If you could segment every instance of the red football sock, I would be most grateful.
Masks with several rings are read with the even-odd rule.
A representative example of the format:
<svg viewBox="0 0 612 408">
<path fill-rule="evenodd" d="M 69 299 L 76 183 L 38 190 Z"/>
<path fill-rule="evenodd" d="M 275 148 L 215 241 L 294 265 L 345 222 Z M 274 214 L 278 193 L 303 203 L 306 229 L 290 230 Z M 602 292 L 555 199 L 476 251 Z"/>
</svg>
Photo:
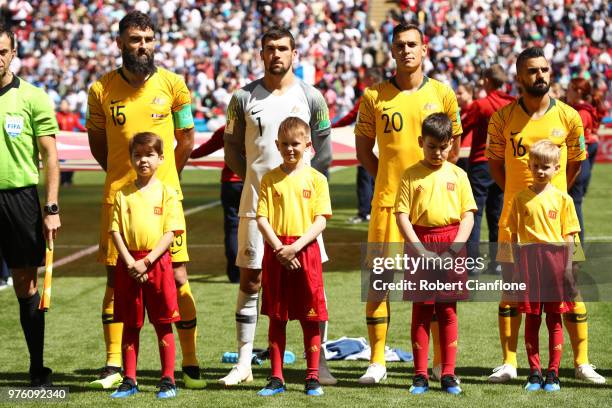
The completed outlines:
<svg viewBox="0 0 612 408">
<path fill-rule="evenodd" d="M 269 350 L 272 372 L 272 377 L 276 377 L 284 381 L 283 372 L 283 359 L 286 342 L 286 329 L 287 321 L 283 321 L 274 319 L 270 319 L 268 336 L 269 342 Z"/>
<path fill-rule="evenodd" d="M 561 314 L 557 313 L 547 313 L 546 318 L 546 323 L 549 334 L 549 362 L 548 371 L 554 371 L 558 377 L 558 371 L 562 354 L 563 341 L 564 343 Z"/>
<path fill-rule="evenodd" d="M 412 310 L 411 336 L 414 359 L 415 375 L 422 375 L 428 378 L 428 361 L 429 339 L 430 324 L 432 316 L 434 312 L 434 304 L 425 304 L 421 302 L 414 302 Z M 439 314 L 438 318 L 440 321 L 441 317 Z"/>
<path fill-rule="evenodd" d="M 136 380 L 136 374 L 138 353 L 140 328 L 124 326 L 122 337 L 123 364 L 125 376 Z"/>
<path fill-rule="evenodd" d="M 525 343 L 530 369 L 533 370 L 541 371 L 541 367 L 539 351 L 539 330 L 541 323 L 541 315 L 527 313 L 525 321 Z"/>
<path fill-rule="evenodd" d="M 319 375 L 319 362 L 321 343 L 319 326 L 319 322 L 302 320 L 300 322 L 302 327 L 304 339 L 304 346 L 307 364 L 306 375 L 306 379 L 311 378 L 316 378 L 318 381 Z"/>
<path fill-rule="evenodd" d="M 167 323 L 168 324 L 154 324 L 155 329 L 157 334 L 160 357 L 162 368 L 162 372 L 161 376 L 170 378 L 174 383 L 175 355 L 176 357 L 175 341 L 171 324 Z"/>
<path fill-rule="evenodd" d="M 458 343 L 458 323 L 456 311 L 456 302 L 449 302 L 447 303 L 435 302 L 435 312 L 438 321 L 440 337 L 441 361 L 441 375 L 455 375 L 456 356 Z"/>
</svg>

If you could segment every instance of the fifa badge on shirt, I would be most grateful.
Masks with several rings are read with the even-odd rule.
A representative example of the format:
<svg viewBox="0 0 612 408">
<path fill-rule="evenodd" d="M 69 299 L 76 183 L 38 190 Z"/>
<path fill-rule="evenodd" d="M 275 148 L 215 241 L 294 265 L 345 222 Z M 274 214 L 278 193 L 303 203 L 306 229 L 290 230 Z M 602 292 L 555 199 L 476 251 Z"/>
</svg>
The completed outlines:
<svg viewBox="0 0 612 408">
<path fill-rule="evenodd" d="M 19 116 L 13 116 L 7 115 L 5 118 L 4 127 L 7 133 L 11 137 L 16 137 L 20 135 L 23 129 L 24 121 L 23 117 Z"/>
</svg>

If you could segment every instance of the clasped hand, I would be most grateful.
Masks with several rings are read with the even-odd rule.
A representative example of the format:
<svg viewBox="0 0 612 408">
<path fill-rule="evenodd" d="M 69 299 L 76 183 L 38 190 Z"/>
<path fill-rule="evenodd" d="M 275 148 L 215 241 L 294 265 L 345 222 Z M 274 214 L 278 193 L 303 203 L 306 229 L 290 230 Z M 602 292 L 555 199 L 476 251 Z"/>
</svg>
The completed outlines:
<svg viewBox="0 0 612 408">
<path fill-rule="evenodd" d="M 148 280 L 148 276 L 147 271 L 148 269 L 143 259 L 138 260 L 134 262 L 128 266 L 128 275 L 140 283 L 144 283 Z"/>
<path fill-rule="evenodd" d="M 296 270 L 302 268 L 300 263 L 296 256 L 297 252 L 296 248 L 292 245 L 282 245 L 281 247 L 276 249 L 275 252 L 277 260 L 288 270 Z"/>
</svg>

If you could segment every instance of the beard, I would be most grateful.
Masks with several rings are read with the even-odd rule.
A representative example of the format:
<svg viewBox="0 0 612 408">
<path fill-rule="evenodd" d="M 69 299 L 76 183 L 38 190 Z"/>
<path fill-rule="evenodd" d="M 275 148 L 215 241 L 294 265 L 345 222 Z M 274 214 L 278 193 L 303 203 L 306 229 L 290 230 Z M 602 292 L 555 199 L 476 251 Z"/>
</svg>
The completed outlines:
<svg viewBox="0 0 612 408">
<path fill-rule="evenodd" d="M 523 87 L 526 93 L 532 96 L 540 97 L 545 95 L 549 92 L 550 86 L 550 84 L 545 82 L 546 81 L 540 80 L 542 81 L 537 81 L 537 82 L 530 86 L 523 85 Z"/>
<path fill-rule="evenodd" d="M 140 75 L 147 76 L 155 72 L 154 55 L 145 53 L 140 56 L 129 51 L 124 47 L 122 50 L 122 57 L 123 65 L 127 70 L 136 75 Z"/>
<path fill-rule="evenodd" d="M 273 75 L 278 75 L 282 76 L 288 72 L 291 68 L 291 66 L 285 67 L 285 66 L 281 64 L 282 65 L 273 65 L 270 67 L 266 69 L 266 71 Z"/>
</svg>

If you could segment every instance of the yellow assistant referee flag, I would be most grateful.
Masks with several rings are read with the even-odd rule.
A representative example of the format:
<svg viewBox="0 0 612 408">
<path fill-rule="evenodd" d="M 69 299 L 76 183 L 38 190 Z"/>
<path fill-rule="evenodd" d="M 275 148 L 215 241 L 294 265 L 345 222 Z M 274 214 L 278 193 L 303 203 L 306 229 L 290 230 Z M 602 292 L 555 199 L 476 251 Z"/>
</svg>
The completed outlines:
<svg viewBox="0 0 612 408">
<path fill-rule="evenodd" d="M 53 255 L 54 251 L 53 244 L 53 240 L 49 239 L 47 243 L 45 261 L 45 273 L 44 278 L 43 293 L 40 300 L 39 309 L 46 312 L 50 308 L 51 300 L 52 275 L 53 267 Z"/>
</svg>

